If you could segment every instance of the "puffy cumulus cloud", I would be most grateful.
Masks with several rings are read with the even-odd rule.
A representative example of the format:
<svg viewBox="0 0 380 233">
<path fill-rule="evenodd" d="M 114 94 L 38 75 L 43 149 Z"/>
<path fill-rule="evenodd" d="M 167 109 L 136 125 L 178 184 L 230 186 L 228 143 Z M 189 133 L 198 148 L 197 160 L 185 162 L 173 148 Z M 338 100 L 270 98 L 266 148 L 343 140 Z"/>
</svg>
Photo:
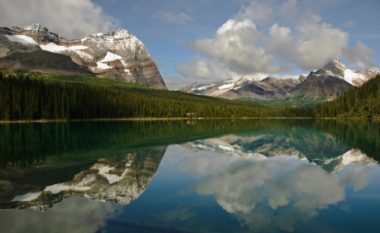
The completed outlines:
<svg viewBox="0 0 380 233">
<path fill-rule="evenodd" d="M 322 22 L 318 20 L 312 20 L 314 21 L 307 22 L 303 24 L 299 27 L 299 41 L 294 41 L 298 47 L 294 55 L 298 57 L 297 62 L 298 66 L 304 69 L 314 69 L 319 68 L 324 65 L 330 60 L 332 59 L 341 57 L 345 48 L 347 47 L 348 41 L 348 34 L 340 29 L 339 28 L 335 28 L 328 24 Z"/>
<path fill-rule="evenodd" d="M 295 68 L 307 71 L 320 68 L 330 60 L 348 56 L 350 62 L 362 66 L 370 64 L 370 50 L 364 45 L 359 43 L 356 49 L 348 49 L 349 34 L 341 29 L 323 21 L 321 17 L 315 14 L 309 9 L 301 9 L 296 0 L 288 0 L 278 4 L 274 1 L 259 1 L 253 0 L 248 4 L 243 6 L 238 13 L 229 19 L 219 27 L 212 38 L 200 39 L 194 42 L 193 47 L 201 55 L 201 59 L 208 59 L 208 66 L 224 67 L 224 70 L 228 70 L 227 74 L 231 73 L 235 76 L 251 75 L 257 73 L 277 74 L 283 72 L 289 72 Z M 194 72 L 180 72 L 183 76 L 203 80 L 205 76 L 199 76 Z M 214 75 L 214 77 L 207 76 L 210 79 L 219 79 L 223 77 Z M 195 62 L 182 65 L 192 67 Z M 179 71 L 187 70 L 183 68 Z"/>
<path fill-rule="evenodd" d="M 371 60 L 372 50 L 367 47 L 364 43 L 360 42 L 358 42 L 355 48 L 348 48 L 345 52 L 347 56 L 347 57 L 351 63 L 357 66 L 366 68 L 374 66 L 373 62 Z"/>
<path fill-rule="evenodd" d="M 193 82 L 195 77 L 196 80 L 201 80 L 204 82 L 227 79 L 232 78 L 238 77 L 239 75 L 229 69 L 224 64 L 219 62 L 215 59 L 198 59 L 200 60 L 195 60 L 177 67 L 178 72 L 181 73 L 184 78 L 184 81 L 188 79 L 188 82 Z"/>
<path fill-rule="evenodd" d="M 0 0 L 0 20 L 2 25 L 9 26 L 22 26 L 29 25 L 33 23 L 40 23 L 47 27 L 51 30 L 67 37 L 80 37 L 86 34 L 108 31 L 118 24 L 116 20 L 113 19 L 104 13 L 101 7 L 89 0 L 30 0 L 26 1 L 22 0 L 14 0 L 10 1 L 6 0 Z"/>
<path fill-rule="evenodd" d="M 282 59 L 283 62 L 290 62 L 305 70 L 317 69 L 325 65 L 328 61 L 342 56 L 343 52 L 347 46 L 348 42 L 348 34 L 340 29 L 325 23 L 321 23 L 319 19 L 315 19 L 302 23 L 295 31 L 288 27 L 284 27 L 277 24 L 272 25 L 269 31 L 267 52 L 273 56 Z"/>
<path fill-rule="evenodd" d="M 240 20 L 230 19 L 218 28 L 214 39 L 204 39 L 196 41 L 194 46 L 197 50 L 205 55 L 210 57 L 223 64 L 230 70 L 238 74 L 242 74 L 260 72 L 267 72 L 274 71 L 270 65 L 270 58 L 263 48 L 259 46 L 262 39 L 261 33 L 256 29 L 256 25 L 250 20 Z"/>
</svg>

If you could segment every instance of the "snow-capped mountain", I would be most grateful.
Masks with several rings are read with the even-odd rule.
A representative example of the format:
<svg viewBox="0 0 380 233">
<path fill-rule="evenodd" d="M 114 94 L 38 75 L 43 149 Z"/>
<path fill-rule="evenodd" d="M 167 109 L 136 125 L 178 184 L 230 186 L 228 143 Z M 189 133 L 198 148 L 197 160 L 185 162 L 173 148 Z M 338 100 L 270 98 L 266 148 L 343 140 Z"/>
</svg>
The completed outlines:
<svg viewBox="0 0 380 233">
<path fill-rule="evenodd" d="M 279 78 L 279 79 L 268 76 L 264 74 L 260 74 L 256 75 L 250 76 L 245 76 L 238 79 L 232 79 L 218 82 L 214 83 L 196 83 L 182 89 L 182 91 L 195 94 L 212 96 L 217 97 L 221 97 L 231 99 L 245 98 L 260 99 L 267 99 L 280 98 L 287 95 L 292 89 L 301 82 L 302 78 L 298 77 Z"/>
<path fill-rule="evenodd" d="M 63 55 L 71 60 L 77 67 L 73 70 L 77 72 L 81 68 L 85 71 L 96 74 L 98 76 L 111 78 L 141 84 L 150 87 L 162 89 L 166 88 L 163 80 L 155 63 L 151 57 L 147 49 L 139 39 L 124 29 L 119 29 L 106 33 L 100 33 L 89 35 L 81 39 L 68 39 L 61 37 L 39 24 L 23 27 L 0 28 L 0 68 L 16 69 L 25 68 L 36 70 L 63 70 L 72 71 L 72 67 L 58 67 L 43 60 L 45 56 L 54 56 L 58 59 L 64 57 L 58 55 Z M 30 57 L 30 59 L 16 59 L 20 53 L 25 57 Z M 30 61 L 28 61 L 34 59 L 41 60 L 41 63 L 35 62 L 32 66 Z"/>
<path fill-rule="evenodd" d="M 328 63 L 321 69 L 316 72 L 317 75 L 325 75 L 336 76 L 344 80 L 354 86 L 360 86 L 376 75 L 380 73 L 380 70 L 376 68 L 373 68 L 365 70 L 355 71 L 349 68 L 338 60 L 333 60 Z"/>
<path fill-rule="evenodd" d="M 355 71 L 349 68 L 337 60 L 332 60 L 326 64 L 323 68 L 317 70 L 309 73 L 306 77 L 304 75 L 284 77 L 273 77 L 263 74 L 259 74 L 251 76 L 247 76 L 237 79 L 226 80 L 213 83 L 196 83 L 182 89 L 182 91 L 195 94 L 219 97 L 231 99 L 251 99 L 266 100 L 292 98 L 319 99 L 323 97 L 327 100 L 335 99 L 353 86 L 360 86 L 378 74 L 380 74 L 380 70 L 375 68 L 365 70 Z"/>
</svg>

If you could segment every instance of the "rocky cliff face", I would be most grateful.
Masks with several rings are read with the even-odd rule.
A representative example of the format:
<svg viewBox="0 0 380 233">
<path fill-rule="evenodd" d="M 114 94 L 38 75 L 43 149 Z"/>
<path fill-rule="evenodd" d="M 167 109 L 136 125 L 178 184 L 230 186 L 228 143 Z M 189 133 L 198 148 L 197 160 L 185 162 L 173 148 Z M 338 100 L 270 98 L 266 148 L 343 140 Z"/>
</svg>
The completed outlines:
<svg viewBox="0 0 380 233">
<path fill-rule="evenodd" d="M 69 57 L 72 62 L 83 69 L 96 75 L 101 77 L 105 77 L 145 85 L 145 86 L 160 89 L 166 89 L 165 84 L 155 63 L 151 57 L 147 49 L 139 39 L 124 29 L 120 29 L 107 33 L 99 33 L 87 36 L 81 39 L 68 39 L 61 37 L 38 24 L 22 28 L 20 27 L 0 28 L 0 57 L 2 57 L 2 63 L 0 60 L 0 68 L 21 69 L 32 69 L 28 62 L 17 62 L 19 61 L 8 57 L 15 53 L 29 53 L 25 56 L 32 56 L 37 64 L 40 58 L 32 54 L 39 51 L 61 55 L 64 57 Z M 57 67 L 49 67 L 43 66 L 41 69 L 38 64 L 33 66 L 33 70 L 50 70 L 48 69 L 57 70 Z M 73 64 L 68 67 L 61 67 L 61 70 L 71 72 Z M 9 61 L 13 61 L 12 65 Z"/>
<path fill-rule="evenodd" d="M 324 75 L 320 76 L 312 72 L 303 82 L 298 85 L 292 90 L 290 94 L 293 98 L 312 99 L 316 99 L 321 98 L 327 100 L 333 100 L 340 96 L 345 92 L 354 87 L 344 80 L 335 76 L 328 75 Z"/>
</svg>

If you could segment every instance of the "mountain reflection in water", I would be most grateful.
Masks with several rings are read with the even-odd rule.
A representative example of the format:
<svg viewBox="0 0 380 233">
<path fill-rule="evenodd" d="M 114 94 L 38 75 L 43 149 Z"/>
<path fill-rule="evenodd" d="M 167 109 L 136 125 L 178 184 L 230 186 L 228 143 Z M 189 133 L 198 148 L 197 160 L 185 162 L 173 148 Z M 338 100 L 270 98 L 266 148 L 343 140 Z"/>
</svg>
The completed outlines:
<svg viewBox="0 0 380 233">
<path fill-rule="evenodd" d="M 45 210 L 53 204 L 71 196 L 83 196 L 90 199 L 102 201 L 112 201 L 121 205 L 126 205 L 135 199 L 139 197 L 146 188 L 157 169 L 161 160 L 164 155 L 166 147 L 146 149 L 133 153 L 129 153 L 128 155 L 109 158 L 100 159 L 86 170 L 81 171 L 74 175 L 73 179 L 60 183 L 50 185 L 37 192 L 30 192 L 16 196 L 10 202 L 15 206 L 23 208 L 32 206 L 34 209 Z"/>
<path fill-rule="evenodd" d="M 378 159 L 379 125 L 374 123 L 348 124 L 333 122 L 293 121 L 256 121 L 238 122 L 206 122 L 140 123 L 77 125 L 60 126 L 56 129 L 50 125 L 48 132 L 54 132 L 53 139 L 41 139 L 32 147 L 17 149 L 26 152 L 32 157 L 35 153 L 37 160 L 30 158 L 26 164 L 23 156 L 9 159 L 4 153 L 13 149 L 9 145 L 0 149 L 4 168 L 0 170 L 0 207 L 6 210 L 0 211 L 0 223 L 7 232 L 114 232 L 336 232 L 356 232 L 358 227 L 367 232 L 375 232 L 379 224 L 376 218 L 380 212 L 380 203 L 378 197 L 380 191 Z M 35 125 L 31 130 L 34 135 L 47 131 Z M 43 221 L 48 221 L 58 227 L 44 226 Z M 20 126 L 19 131 L 23 132 L 21 137 L 26 137 L 25 129 Z M 29 139 L 13 136 L 17 140 L 24 141 Z M 352 130 L 356 130 L 355 138 L 352 138 Z M 49 144 L 53 147 L 46 149 Z"/>
</svg>

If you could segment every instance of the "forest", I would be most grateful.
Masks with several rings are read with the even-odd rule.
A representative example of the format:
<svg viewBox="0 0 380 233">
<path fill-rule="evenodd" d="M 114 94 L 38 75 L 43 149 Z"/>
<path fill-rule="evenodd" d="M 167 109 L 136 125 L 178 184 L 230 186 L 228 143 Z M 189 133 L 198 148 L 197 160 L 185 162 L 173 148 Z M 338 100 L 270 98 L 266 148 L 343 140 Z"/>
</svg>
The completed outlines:
<svg viewBox="0 0 380 233">
<path fill-rule="evenodd" d="M 378 118 L 380 115 L 380 75 L 377 75 L 376 77 L 370 80 L 360 87 L 352 89 L 345 93 L 340 97 L 333 101 L 322 104 L 318 106 L 314 109 L 314 118 L 324 118 L 328 117 L 335 118 Z"/>
<path fill-rule="evenodd" d="M 0 71 L 0 120 L 69 119 L 97 119 L 120 118 L 143 118 L 149 117 L 166 118 L 181 117 L 192 118 L 207 117 L 211 118 L 234 117 L 265 117 L 291 115 L 286 109 L 273 108 L 240 102 L 189 94 L 173 91 L 156 90 L 109 79 L 86 76 L 53 75 L 34 72 L 20 72 Z"/>
<path fill-rule="evenodd" d="M 234 101 L 211 97 L 194 95 L 176 91 L 156 90 L 120 81 L 83 75 L 55 75 L 37 72 L 7 71 L 0 71 L 0 120 L 6 121 L 21 120 L 58 120 L 95 119 L 128 118 L 230 118 L 253 117 L 297 117 L 320 118 L 378 118 L 380 114 L 380 76 L 375 77 L 359 88 L 353 88 L 335 100 L 312 107 L 292 108 L 263 106 L 257 103 L 245 101 Z"/>
</svg>

